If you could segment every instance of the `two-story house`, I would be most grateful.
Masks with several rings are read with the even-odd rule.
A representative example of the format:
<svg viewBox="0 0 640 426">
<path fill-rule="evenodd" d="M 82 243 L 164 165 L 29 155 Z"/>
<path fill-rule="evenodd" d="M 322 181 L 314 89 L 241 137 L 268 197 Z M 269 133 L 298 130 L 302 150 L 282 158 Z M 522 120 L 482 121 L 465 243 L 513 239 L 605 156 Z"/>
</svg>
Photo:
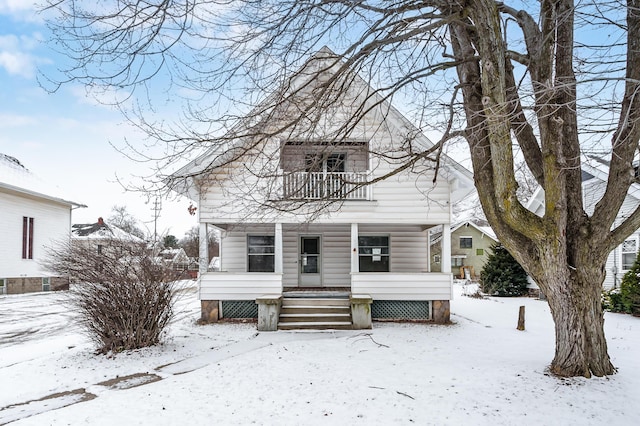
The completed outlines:
<svg viewBox="0 0 640 426">
<path fill-rule="evenodd" d="M 4 154 L 0 154 L 0 236 L 0 294 L 13 294 L 64 289 L 68 288 L 70 278 L 61 276 L 42 267 L 41 262 L 46 258 L 48 249 L 54 248 L 59 243 L 68 243 L 71 235 L 71 219 L 73 209 L 85 206 L 61 197 L 60 190 L 39 179 L 22 164 L 18 159 Z"/>
<path fill-rule="evenodd" d="M 582 183 L 583 199 L 585 212 L 589 215 L 593 214 L 594 208 L 605 192 L 609 173 L 609 162 L 605 159 L 595 156 L 584 156 L 581 163 L 582 173 Z M 640 230 L 635 230 L 621 245 L 617 247 L 609 254 L 606 265 L 606 273 L 603 288 L 608 289 L 618 287 L 624 274 L 630 270 L 640 250 Z M 640 184 L 633 182 L 620 209 L 617 213 L 616 226 L 636 209 L 640 202 Z M 530 210 L 539 215 L 544 214 L 544 190 L 539 186 L 528 202 L 527 206 Z M 640 166 L 636 164 L 636 176 L 640 176 Z M 537 285 L 532 282 L 530 287 L 537 290 Z"/>
<path fill-rule="evenodd" d="M 265 295 L 275 296 L 280 308 L 280 329 L 286 319 L 305 327 L 305 314 L 296 315 L 288 307 L 296 297 L 334 298 L 363 296 L 371 299 L 371 315 L 374 319 L 395 318 L 429 319 L 443 323 L 449 321 L 449 302 L 452 297 L 452 277 L 450 261 L 450 226 L 452 205 L 472 191 L 472 174 L 442 153 L 439 167 L 425 157 L 414 154 L 428 151 L 434 145 L 400 113 L 358 76 L 351 76 L 348 86 L 339 99 L 315 118 L 313 130 L 295 124 L 280 132 L 257 142 L 249 136 L 235 142 L 230 138 L 175 172 L 171 178 L 172 188 L 197 202 L 202 242 L 212 227 L 220 231 L 220 270 L 208 271 L 206 262 L 200 267 L 199 288 L 203 321 L 215 321 L 223 317 L 257 317 L 256 301 Z M 297 90 L 296 96 L 285 96 L 279 106 L 288 118 L 301 109 L 291 104 L 306 94 L 311 97 L 342 63 L 326 47 L 312 57 L 292 78 L 287 90 Z M 429 229 L 440 224 L 444 230 L 442 244 L 443 261 L 437 271 L 431 271 Z M 337 129 L 349 121 L 349 133 L 336 138 Z M 414 158 L 411 167 L 403 167 L 404 158 Z M 206 244 L 202 244 L 200 258 L 207 259 Z M 243 155 L 230 160 L 233 151 L 242 151 Z M 234 132 L 244 133 L 238 129 L 250 124 L 240 122 Z M 310 305 L 308 298 L 300 304 Z"/>
<path fill-rule="evenodd" d="M 491 251 L 492 246 L 497 243 L 497 238 L 491 227 L 477 224 L 473 221 L 469 220 L 460 222 L 451 225 L 451 266 L 454 277 L 459 279 L 478 280 L 481 272 L 486 262 Z M 436 270 L 441 262 L 442 255 L 440 251 L 440 245 L 441 231 L 434 233 L 432 237 L 431 264 L 431 269 Z"/>
</svg>

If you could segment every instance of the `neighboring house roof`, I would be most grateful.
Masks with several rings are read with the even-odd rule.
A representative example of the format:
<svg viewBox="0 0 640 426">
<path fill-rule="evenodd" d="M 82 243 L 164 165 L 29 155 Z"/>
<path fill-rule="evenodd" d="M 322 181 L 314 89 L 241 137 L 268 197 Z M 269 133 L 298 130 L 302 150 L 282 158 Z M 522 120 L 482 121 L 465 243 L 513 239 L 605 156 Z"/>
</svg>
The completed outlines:
<svg viewBox="0 0 640 426">
<path fill-rule="evenodd" d="M 113 239 L 129 241 L 129 242 L 144 243 L 144 240 L 121 229 L 116 226 L 106 224 L 101 216 L 96 223 L 88 224 L 76 224 L 72 225 L 72 238 L 80 240 L 88 240 Z"/>
<path fill-rule="evenodd" d="M 240 120 L 221 140 L 227 141 L 216 144 L 205 152 L 169 176 L 167 180 L 171 188 L 177 192 L 184 194 L 189 194 L 189 189 L 194 187 L 193 182 L 194 177 L 208 172 L 229 161 L 238 150 L 244 151 L 244 144 L 251 143 L 245 138 L 232 138 L 244 128 L 257 125 L 252 122 L 261 115 L 255 112 L 269 110 L 274 103 L 273 98 L 279 93 L 285 92 L 287 87 L 299 88 L 307 85 L 310 80 L 318 78 L 320 74 L 316 71 L 304 72 L 315 61 L 335 61 L 331 66 L 323 67 L 322 73 L 334 73 L 337 68 L 345 64 L 337 55 L 325 46 L 315 54 L 291 77 L 289 82 L 254 108 L 244 121 Z M 386 122 L 395 120 L 406 132 L 414 136 L 411 141 L 417 152 L 425 151 L 434 145 L 419 129 L 377 92 L 371 88 L 368 83 L 357 74 L 353 80 L 352 84 L 356 83 L 369 88 L 372 104 L 379 105 L 388 112 L 385 118 Z M 455 202 L 462 199 L 474 190 L 472 172 L 454 160 L 443 153 L 440 157 L 440 173 L 446 176 L 452 186 L 451 200 Z"/>
<path fill-rule="evenodd" d="M 592 214 L 596 204 L 601 198 L 605 191 L 609 173 L 609 161 L 601 157 L 593 155 L 584 155 L 581 162 L 582 176 L 582 183 L 584 202 L 584 207 L 587 214 Z M 624 217 L 633 210 L 640 202 L 640 184 L 634 182 L 629 188 L 625 202 L 618 213 L 618 217 Z M 544 189 L 538 185 L 538 187 L 526 205 L 527 208 L 540 216 L 544 214 Z"/>
<path fill-rule="evenodd" d="M 496 242 L 498 242 L 497 236 L 495 234 L 492 228 L 488 226 L 484 226 L 478 225 L 471 221 L 463 221 L 455 223 L 450 226 L 451 232 L 452 233 L 461 228 L 465 226 L 470 226 L 477 230 L 481 233 L 487 236 Z M 431 238 L 431 245 L 439 243 L 442 237 L 442 230 L 433 234 Z"/>
<path fill-rule="evenodd" d="M 451 225 L 451 231 L 452 233 L 461 228 L 470 226 L 476 229 L 483 234 L 488 236 L 496 242 L 498 241 L 497 237 L 494 232 L 492 228 L 488 226 L 482 226 L 478 225 L 471 221 L 466 221 L 458 223 Z"/>
<path fill-rule="evenodd" d="M 16 158 L 5 154 L 0 153 L 0 188 L 4 188 L 5 190 L 62 204 L 79 207 L 86 207 L 88 206 L 72 201 L 70 201 L 62 195 L 62 191 L 58 188 L 42 180 L 29 170 Z"/>
<path fill-rule="evenodd" d="M 164 249 L 159 252 L 159 257 L 167 261 L 171 261 L 173 262 L 180 261 L 184 262 L 189 260 L 187 255 L 183 248 L 175 248 L 171 249 Z"/>
</svg>

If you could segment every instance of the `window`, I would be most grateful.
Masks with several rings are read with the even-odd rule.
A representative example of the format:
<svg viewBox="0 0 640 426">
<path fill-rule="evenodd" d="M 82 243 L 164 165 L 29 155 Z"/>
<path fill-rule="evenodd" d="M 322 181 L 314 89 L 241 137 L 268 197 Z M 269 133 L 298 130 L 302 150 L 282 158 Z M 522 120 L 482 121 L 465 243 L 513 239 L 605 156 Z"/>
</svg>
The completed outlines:
<svg viewBox="0 0 640 426">
<path fill-rule="evenodd" d="M 637 256 L 638 244 L 638 240 L 635 238 L 631 238 L 624 241 L 621 248 L 622 254 L 622 270 L 627 271 L 631 269 L 635 261 Z"/>
<path fill-rule="evenodd" d="M 103 252 L 103 245 L 99 244 L 98 243 L 97 250 L 97 254 L 101 255 Z"/>
<path fill-rule="evenodd" d="M 484 249 L 480 248 L 478 249 L 476 249 L 476 255 L 479 256 L 483 256 L 484 254 Z"/>
<path fill-rule="evenodd" d="M 389 236 L 359 236 L 358 240 L 359 252 L 359 268 L 360 272 L 389 272 Z"/>
<path fill-rule="evenodd" d="M 464 258 L 462 257 L 452 257 L 451 260 L 451 266 L 454 267 L 460 267 L 464 266 Z"/>
<path fill-rule="evenodd" d="M 460 239 L 460 248 L 472 248 L 472 237 L 466 236 L 461 236 Z"/>
<path fill-rule="evenodd" d="M 23 224 L 22 247 L 22 259 L 33 259 L 33 246 L 34 218 L 30 217 L 23 217 Z"/>
<path fill-rule="evenodd" d="M 50 291 L 50 278 L 48 277 L 43 277 L 42 280 L 42 291 Z"/>
<path fill-rule="evenodd" d="M 311 154 L 305 154 L 305 160 L 306 172 L 316 172 L 323 173 L 321 172 L 341 173 L 345 172 L 346 153 L 338 153 L 326 154 L 315 153 Z"/>
<path fill-rule="evenodd" d="M 275 236 L 248 236 L 247 244 L 248 262 L 248 272 L 274 272 Z"/>
<path fill-rule="evenodd" d="M 7 289 L 6 278 L 0 278 L 0 295 L 5 294 L 7 293 Z"/>
<path fill-rule="evenodd" d="M 440 255 L 434 255 L 433 257 L 433 261 L 435 264 L 439 264 L 440 262 Z"/>
</svg>

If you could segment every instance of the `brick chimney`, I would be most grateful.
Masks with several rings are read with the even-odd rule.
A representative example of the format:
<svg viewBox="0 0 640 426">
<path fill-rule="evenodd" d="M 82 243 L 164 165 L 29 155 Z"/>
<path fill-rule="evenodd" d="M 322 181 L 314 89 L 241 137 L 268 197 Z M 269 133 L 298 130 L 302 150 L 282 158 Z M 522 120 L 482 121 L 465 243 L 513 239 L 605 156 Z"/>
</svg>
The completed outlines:
<svg viewBox="0 0 640 426">
<path fill-rule="evenodd" d="M 104 225 L 104 222 L 102 217 L 99 217 L 98 220 L 98 224 L 100 225 Z"/>
</svg>

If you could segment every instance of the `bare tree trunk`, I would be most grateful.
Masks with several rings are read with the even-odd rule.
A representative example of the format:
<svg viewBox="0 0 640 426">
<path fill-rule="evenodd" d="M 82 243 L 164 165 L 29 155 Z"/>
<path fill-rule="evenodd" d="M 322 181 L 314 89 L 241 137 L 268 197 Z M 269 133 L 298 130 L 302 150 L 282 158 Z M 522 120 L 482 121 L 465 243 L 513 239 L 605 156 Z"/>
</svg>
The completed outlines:
<svg viewBox="0 0 640 426">
<path fill-rule="evenodd" d="M 562 271 L 543 261 L 542 270 L 548 271 L 538 282 L 547 298 L 555 324 L 556 344 L 554 357 L 549 370 L 556 375 L 565 377 L 580 376 L 588 377 L 614 374 L 616 370 L 609 358 L 604 331 L 604 319 L 600 298 L 603 274 L 595 268 L 582 268 L 582 274 L 570 267 Z"/>
</svg>

